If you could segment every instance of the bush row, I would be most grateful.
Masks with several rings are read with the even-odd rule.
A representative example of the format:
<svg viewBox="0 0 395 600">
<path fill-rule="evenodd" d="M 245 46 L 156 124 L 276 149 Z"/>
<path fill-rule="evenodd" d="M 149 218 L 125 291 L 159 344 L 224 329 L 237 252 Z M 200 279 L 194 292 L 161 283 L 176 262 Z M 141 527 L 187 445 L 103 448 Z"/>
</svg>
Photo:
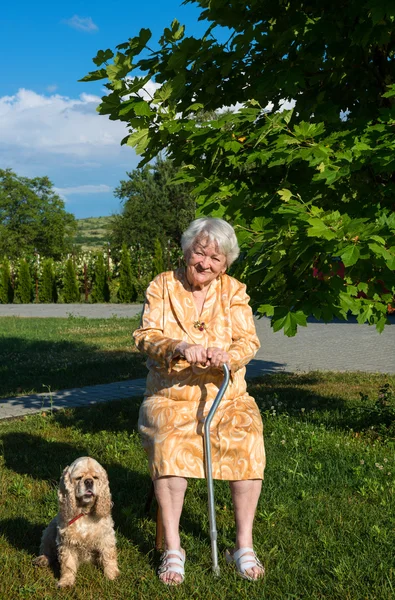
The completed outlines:
<svg viewBox="0 0 395 600">
<path fill-rule="evenodd" d="M 89 302 L 93 303 L 116 302 L 122 303 L 143 302 L 144 292 L 150 280 L 158 273 L 168 268 L 175 268 L 180 262 L 180 254 L 168 256 L 165 266 L 161 245 L 156 244 L 154 256 L 145 251 L 124 245 L 120 252 L 111 253 L 109 248 L 102 252 L 87 252 L 67 256 L 61 261 L 41 257 L 37 254 L 12 263 L 5 257 L 0 262 L 0 303 L 68 303 Z"/>
</svg>

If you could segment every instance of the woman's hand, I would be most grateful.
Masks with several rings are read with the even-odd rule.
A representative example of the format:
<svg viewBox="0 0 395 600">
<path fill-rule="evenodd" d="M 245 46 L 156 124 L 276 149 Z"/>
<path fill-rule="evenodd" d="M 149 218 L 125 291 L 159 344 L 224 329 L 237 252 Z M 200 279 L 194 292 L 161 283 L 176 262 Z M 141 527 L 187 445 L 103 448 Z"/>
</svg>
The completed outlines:
<svg viewBox="0 0 395 600">
<path fill-rule="evenodd" d="M 210 364 L 207 357 L 207 351 L 202 345 L 189 344 L 186 342 L 182 342 L 177 346 L 175 351 L 180 353 L 191 365 L 198 364 L 206 366 Z"/>
<path fill-rule="evenodd" d="M 207 350 L 207 364 L 213 367 L 218 368 L 222 368 L 225 363 L 230 369 L 230 355 L 225 351 L 219 348 L 215 347 L 209 347 Z"/>
</svg>

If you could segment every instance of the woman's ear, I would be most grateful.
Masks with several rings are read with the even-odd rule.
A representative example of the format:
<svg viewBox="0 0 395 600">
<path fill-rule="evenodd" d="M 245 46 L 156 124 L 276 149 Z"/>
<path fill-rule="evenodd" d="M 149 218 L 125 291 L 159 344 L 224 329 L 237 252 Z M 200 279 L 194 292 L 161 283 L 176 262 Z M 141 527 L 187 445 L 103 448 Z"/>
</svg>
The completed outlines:
<svg viewBox="0 0 395 600">
<path fill-rule="evenodd" d="M 77 509 L 74 486 L 73 486 L 70 475 L 70 469 L 68 465 L 63 471 L 59 486 L 58 495 L 59 506 L 59 510 L 62 520 L 67 521 L 74 517 Z"/>
</svg>

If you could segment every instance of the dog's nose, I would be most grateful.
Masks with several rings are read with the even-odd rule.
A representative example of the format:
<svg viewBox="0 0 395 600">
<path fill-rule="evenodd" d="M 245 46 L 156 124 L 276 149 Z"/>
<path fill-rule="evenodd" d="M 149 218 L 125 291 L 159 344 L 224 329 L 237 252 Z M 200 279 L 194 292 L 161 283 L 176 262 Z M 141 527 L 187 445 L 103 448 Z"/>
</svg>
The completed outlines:
<svg viewBox="0 0 395 600">
<path fill-rule="evenodd" d="M 93 479 L 87 478 L 89 479 L 85 479 L 85 487 L 88 488 L 92 488 L 93 486 Z"/>
</svg>

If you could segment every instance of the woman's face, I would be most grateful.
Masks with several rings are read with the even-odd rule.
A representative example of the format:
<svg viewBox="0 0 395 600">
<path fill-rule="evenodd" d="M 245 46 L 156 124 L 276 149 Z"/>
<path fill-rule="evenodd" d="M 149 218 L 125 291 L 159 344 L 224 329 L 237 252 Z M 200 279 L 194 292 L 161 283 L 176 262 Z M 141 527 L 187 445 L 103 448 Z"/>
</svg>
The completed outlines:
<svg viewBox="0 0 395 600">
<path fill-rule="evenodd" d="M 206 239 L 198 238 L 195 241 L 186 259 L 187 265 L 187 278 L 192 287 L 201 289 L 211 283 L 214 279 L 226 272 L 226 258 L 224 254 L 219 251 L 217 244 Z"/>
</svg>

